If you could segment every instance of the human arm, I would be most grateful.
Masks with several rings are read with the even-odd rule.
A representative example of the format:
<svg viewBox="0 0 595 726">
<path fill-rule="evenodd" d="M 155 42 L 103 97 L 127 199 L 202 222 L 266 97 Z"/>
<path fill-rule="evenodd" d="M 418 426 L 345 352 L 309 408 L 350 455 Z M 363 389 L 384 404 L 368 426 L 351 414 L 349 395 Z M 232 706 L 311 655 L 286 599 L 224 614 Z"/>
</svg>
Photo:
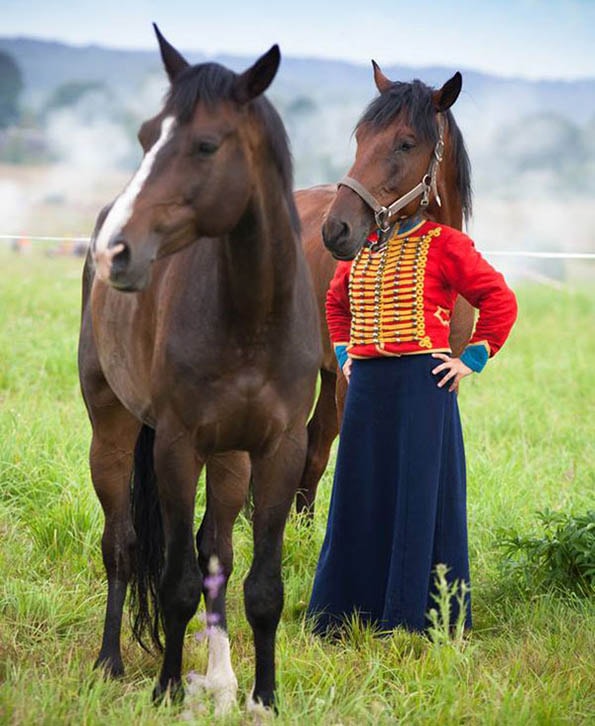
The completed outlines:
<svg viewBox="0 0 595 726">
<path fill-rule="evenodd" d="M 349 301 L 349 277 L 351 266 L 351 262 L 342 262 L 337 265 L 335 273 L 327 291 L 326 302 L 326 310 L 327 324 L 331 341 L 333 345 L 339 366 L 345 376 L 349 380 L 351 360 L 348 356 L 347 349 L 350 336 L 351 316 Z"/>
<path fill-rule="evenodd" d="M 441 260 L 441 269 L 445 283 L 463 296 L 472 305 L 480 311 L 474 333 L 460 358 L 466 366 L 475 372 L 480 372 L 488 360 L 496 354 L 505 342 L 516 319 L 518 310 L 515 295 L 506 283 L 504 277 L 487 262 L 476 249 L 471 239 L 463 233 L 453 230 L 453 234 L 447 240 Z"/>
<path fill-rule="evenodd" d="M 441 269 L 445 285 L 455 290 L 465 298 L 470 304 L 479 309 L 479 316 L 475 330 L 468 344 L 458 358 L 439 353 L 432 355 L 442 362 L 431 371 L 435 375 L 442 374 L 438 384 L 439 388 L 449 384 L 449 391 L 457 390 L 460 380 L 474 372 L 481 372 L 488 360 L 502 347 L 516 319 L 517 313 L 517 305 L 515 296 L 506 283 L 503 276 L 490 265 L 477 251 L 471 239 L 462 233 L 452 229 L 453 234 L 445 243 L 441 260 Z"/>
</svg>

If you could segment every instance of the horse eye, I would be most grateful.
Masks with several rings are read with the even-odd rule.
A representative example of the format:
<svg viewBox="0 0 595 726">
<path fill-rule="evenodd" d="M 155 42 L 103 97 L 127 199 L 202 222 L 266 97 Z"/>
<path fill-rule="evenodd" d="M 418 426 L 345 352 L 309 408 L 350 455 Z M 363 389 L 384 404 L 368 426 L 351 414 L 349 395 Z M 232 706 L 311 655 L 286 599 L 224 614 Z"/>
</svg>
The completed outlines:
<svg viewBox="0 0 595 726">
<path fill-rule="evenodd" d="M 414 148 L 415 144 L 409 141 L 402 141 L 397 147 L 397 151 L 407 152 Z"/>
<path fill-rule="evenodd" d="M 216 153 L 219 147 L 217 143 L 210 141 L 203 140 L 195 142 L 192 146 L 191 153 L 196 156 L 205 157 L 211 156 Z"/>
</svg>

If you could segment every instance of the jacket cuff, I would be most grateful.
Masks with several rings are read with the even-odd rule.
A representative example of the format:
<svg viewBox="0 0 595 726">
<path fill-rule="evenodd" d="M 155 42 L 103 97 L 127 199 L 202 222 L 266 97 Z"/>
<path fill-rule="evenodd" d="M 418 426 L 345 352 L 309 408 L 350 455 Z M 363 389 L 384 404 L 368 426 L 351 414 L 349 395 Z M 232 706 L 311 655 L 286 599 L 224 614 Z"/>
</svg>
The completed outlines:
<svg viewBox="0 0 595 726">
<path fill-rule="evenodd" d="M 487 363 L 489 356 L 488 350 L 482 343 L 468 346 L 460 357 L 460 360 L 472 370 L 477 373 L 481 372 Z"/>
<path fill-rule="evenodd" d="M 348 358 L 347 347 L 348 344 L 335 344 L 334 349 L 335 354 L 338 362 L 339 367 L 342 371 L 344 365 Z"/>
</svg>

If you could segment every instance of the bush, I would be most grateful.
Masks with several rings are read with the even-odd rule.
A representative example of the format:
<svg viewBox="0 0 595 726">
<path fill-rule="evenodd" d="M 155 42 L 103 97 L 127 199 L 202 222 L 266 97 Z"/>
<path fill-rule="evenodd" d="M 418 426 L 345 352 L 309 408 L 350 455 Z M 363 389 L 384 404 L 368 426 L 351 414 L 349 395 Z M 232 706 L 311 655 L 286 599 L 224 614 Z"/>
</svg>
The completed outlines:
<svg viewBox="0 0 595 726">
<path fill-rule="evenodd" d="M 536 513 L 543 528 L 543 534 L 539 536 L 523 536 L 511 531 L 503 532 L 499 546 L 504 550 L 505 556 L 502 566 L 505 574 L 510 576 L 527 589 L 572 591 L 580 595 L 588 596 L 595 593 L 595 510 L 591 510 L 581 515 L 573 515 L 548 510 Z"/>
</svg>

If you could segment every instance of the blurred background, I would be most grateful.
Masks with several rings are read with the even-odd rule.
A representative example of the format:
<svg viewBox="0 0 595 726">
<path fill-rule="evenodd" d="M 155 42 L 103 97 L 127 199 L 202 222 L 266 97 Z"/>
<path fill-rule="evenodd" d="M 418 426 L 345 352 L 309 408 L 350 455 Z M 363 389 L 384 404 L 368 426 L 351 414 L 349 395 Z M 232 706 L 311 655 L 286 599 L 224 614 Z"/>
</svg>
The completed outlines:
<svg viewBox="0 0 595 726">
<path fill-rule="evenodd" d="M 476 209 L 469 229 L 479 248 L 487 252 L 510 251 L 587 253 L 595 251 L 595 56 L 591 39 L 595 24 L 595 4 L 584 0 L 521 0 L 493 3 L 449 2 L 389 3 L 382 0 L 365 9 L 351 0 L 319 7 L 309 0 L 294 5 L 229 2 L 214 10 L 181 0 L 159 7 L 152 1 L 133 0 L 124 7 L 109 0 L 102 4 L 5 0 L 0 28 L 0 236 L 25 250 L 34 236 L 87 238 L 99 209 L 119 192 L 141 159 L 136 133 L 141 122 L 157 112 L 168 87 L 150 22 L 157 21 L 167 38 L 192 62 L 215 60 L 241 71 L 274 42 L 281 44 L 282 67 L 268 94 L 285 120 L 294 153 L 296 188 L 337 181 L 348 169 L 354 156 L 353 128 L 366 105 L 376 94 L 369 59 L 374 58 L 393 81 L 417 78 L 438 87 L 458 69 L 464 74 L 463 93 L 452 110 L 464 134 L 472 162 Z M 586 259 L 497 257 L 497 265 L 513 274 L 556 284 L 593 277 L 595 263 Z"/>
</svg>

